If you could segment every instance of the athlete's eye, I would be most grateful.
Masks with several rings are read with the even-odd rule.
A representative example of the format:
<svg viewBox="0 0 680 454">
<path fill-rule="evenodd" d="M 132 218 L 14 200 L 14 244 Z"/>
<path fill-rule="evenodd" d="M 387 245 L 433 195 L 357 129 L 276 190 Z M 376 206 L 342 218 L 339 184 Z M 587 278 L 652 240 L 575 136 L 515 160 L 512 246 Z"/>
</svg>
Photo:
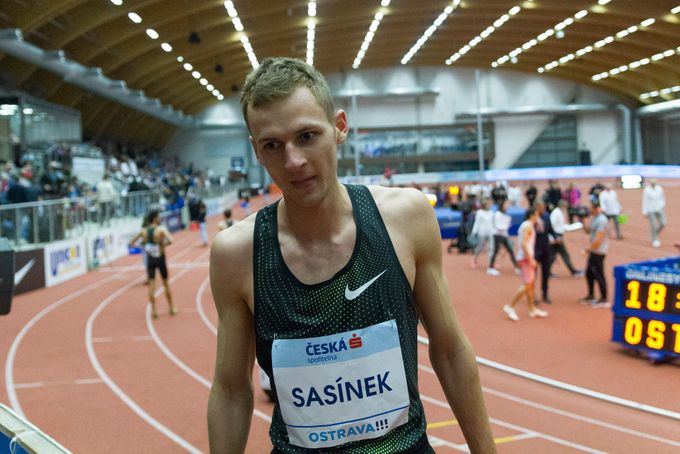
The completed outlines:
<svg viewBox="0 0 680 454">
<path fill-rule="evenodd" d="M 269 142 L 264 143 L 263 148 L 264 149 L 268 151 L 275 151 L 280 147 L 279 142 L 273 141 Z"/>
<path fill-rule="evenodd" d="M 300 135 L 300 142 L 305 143 L 303 142 L 307 142 L 311 140 L 315 137 L 316 134 L 312 132 L 305 132 L 301 134 Z"/>
</svg>

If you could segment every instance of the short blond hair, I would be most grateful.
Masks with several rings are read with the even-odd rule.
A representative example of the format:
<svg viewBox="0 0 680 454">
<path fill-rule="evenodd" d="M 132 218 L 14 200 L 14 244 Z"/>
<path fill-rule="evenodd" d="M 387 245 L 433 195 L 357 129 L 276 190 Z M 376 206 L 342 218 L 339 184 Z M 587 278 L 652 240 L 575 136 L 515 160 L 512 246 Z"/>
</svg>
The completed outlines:
<svg viewBox="0 0 680 454">
<path fill-rule="evenodd" d="M 334 123 L 335 108 L 330 89 L 324 77 L 315 68 L 301 60 L 287 57 L 271 57 L 266 59 L 254 70 L 246 78 L 240 100 L 244 119 L 248 127 L 248 107 L 256 108 L 274 101 L 284 99 L 289 96 L 300 87 L 307 87 L 313 95 L 326 114 L 329 123 Z"/>
</svg>

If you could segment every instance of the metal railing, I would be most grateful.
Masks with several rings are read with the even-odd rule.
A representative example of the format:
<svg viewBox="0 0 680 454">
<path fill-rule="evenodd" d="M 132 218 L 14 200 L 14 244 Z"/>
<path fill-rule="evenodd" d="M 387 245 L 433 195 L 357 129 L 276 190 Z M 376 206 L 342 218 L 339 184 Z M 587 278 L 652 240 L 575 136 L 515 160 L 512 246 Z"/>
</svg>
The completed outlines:
<svg viewBox="0 0 680 454">
<path fill-rule="evenodd" d="M 119 196 L 112 200 L 103 200 L 96 195 L 85 197 L 56 199 L 25 203 L 0 205 L 0 237 L 6 237 L 15 248 L 26 245 L 39 244 L 74 238 L 94 232 L 100 229 L 124 224 L 132 220 L 140 220 L 152 209 L 164 210 L 162 194 L 160 189 L 145 191 L 138 191 Z M 216 198 L 236 189 L 237 185 L 228 184 L 224 186 L 213 185 L 207 188 L 194 188 L 194 194 L 203 199 Z"/>
<path fill-rule="evenodd" d="M 160 191 L 140 191 L 105 201 L 96 196 L 58 199 L 16 204 L 0 205 L 0 237 L 6 237 L 15 247 L 30 244 L 48 243 L 84 235 L 101 228 L 112 227 L 132 219 L 139 219 L 151 209 L 160 205 Z"/>
</svg>

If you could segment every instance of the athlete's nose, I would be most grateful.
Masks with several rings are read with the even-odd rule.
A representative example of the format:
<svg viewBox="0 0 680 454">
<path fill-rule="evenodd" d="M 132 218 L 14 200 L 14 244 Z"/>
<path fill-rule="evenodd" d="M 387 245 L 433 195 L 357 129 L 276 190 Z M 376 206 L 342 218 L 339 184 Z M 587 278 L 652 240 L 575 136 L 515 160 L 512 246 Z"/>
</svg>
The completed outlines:
<svg viewBox="0 0 680 454">
<path fill-rule="evenodd" d="M 306 159 L 303 152 L 296 146 L 291 143 L 287 143 L 285 147 L 285 163 L 284 165 L 287 170 L 294 170 L 303 166 L 306 164 Z"/>
</svg>

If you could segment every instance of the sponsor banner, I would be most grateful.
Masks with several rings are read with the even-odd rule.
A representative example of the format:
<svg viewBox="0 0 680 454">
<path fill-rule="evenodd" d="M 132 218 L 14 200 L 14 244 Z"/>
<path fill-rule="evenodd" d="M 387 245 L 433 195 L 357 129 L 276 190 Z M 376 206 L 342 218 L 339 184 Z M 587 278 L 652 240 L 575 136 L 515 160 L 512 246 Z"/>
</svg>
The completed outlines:
<svg viewBox="0 0 680 454">
<path fill-rule="evenodd" d="M 87 272 L 86 242 L 85 239 L 77 239 L 52 243 L 45 246 L 44 253 L 44 269 L 46 286 L 49 287 L 71 279 Z"/>
<path fill-rule="evenodd" d="M 181 212 L 180 208 L 174 210 L 161 213 L 161 223 L 171 232 L 175 232 L 183 228 Z"/>
<path fill-rule="evenodd" d="M 133 226 L 128 226 L 121 228 L 103 230 L 94 235 L 87 238 L 87 262 L 90 267 L 95 267 L 109 263 L 119 258 L 128 254 L 128 242 L 140 229 Z"/>
<path fill-rule="evenodd" d="M 14 294 L 16 295 L 33 290 L 45 287 L 46 283 L 45 278 L 44 249 L 37 249 L 15 252 Z"/>
</svg>

